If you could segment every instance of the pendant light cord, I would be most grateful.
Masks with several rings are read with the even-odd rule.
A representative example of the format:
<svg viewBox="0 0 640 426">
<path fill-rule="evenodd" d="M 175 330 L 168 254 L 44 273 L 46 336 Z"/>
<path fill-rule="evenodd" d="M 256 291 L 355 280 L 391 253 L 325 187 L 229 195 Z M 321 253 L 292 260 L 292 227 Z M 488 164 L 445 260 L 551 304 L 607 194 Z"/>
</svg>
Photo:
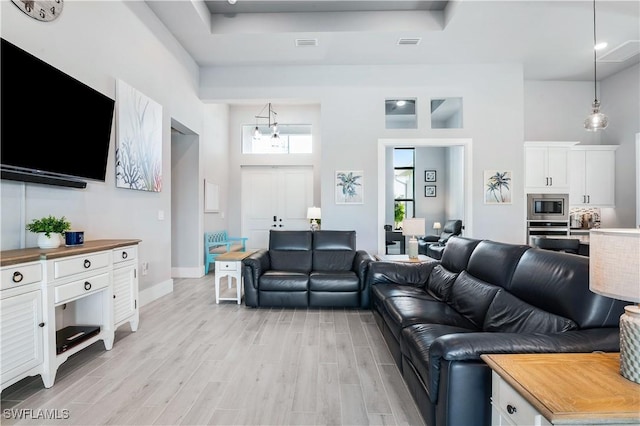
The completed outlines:
<svg viewBox="0 0 640 426">
<path fill-rule="evenodd" d="M 597 63 L 595 45 L 596 47 L 596 2 L 597 1 L 593 0 L 593 45 L 594 67 L 594 102 L 598 102 L 597 95 L 597 73 L 596 66 L 597 68 L 596 61 Z"/>
</svg>

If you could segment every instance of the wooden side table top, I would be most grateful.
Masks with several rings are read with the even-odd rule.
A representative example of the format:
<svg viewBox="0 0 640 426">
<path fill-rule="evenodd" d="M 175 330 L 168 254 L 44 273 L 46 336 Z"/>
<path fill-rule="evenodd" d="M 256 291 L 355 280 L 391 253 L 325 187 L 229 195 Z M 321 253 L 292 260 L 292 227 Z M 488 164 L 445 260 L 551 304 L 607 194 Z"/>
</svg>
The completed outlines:
<svg viewBox="0 0 640 426">
<path fill-rule="evenodd" d="M 375 255 L 375 259 L 379 261 L 399 262 L 404 263 L 422 263 L 431 261 L 435 261 L 435 259 L 429 257 L 424 255 L 418 255 L 418 258 L 414 259 L 409 258 L 409 256 L 405 254 L 405 255 L 400 254 L 398 255 Z"/>
<path fill-rule="evenodd" d="M 246 251 L 244 252 L 228 252 L 221 254 L 215 258 L 215 261 L 240 261 L 255 252 L 253 251 Z"/>
<path fill-rule="evenodd" d="M 619 353 L 545 353 L 543 354 L 513 354 L 481 355 L 482 359 L 504 380 L 518 392 L 548 420 L 554 424 L 583 424 L 587 422 L 640 424 L 640 385 L 626 379 L 619 373 Z"/>
</svg>

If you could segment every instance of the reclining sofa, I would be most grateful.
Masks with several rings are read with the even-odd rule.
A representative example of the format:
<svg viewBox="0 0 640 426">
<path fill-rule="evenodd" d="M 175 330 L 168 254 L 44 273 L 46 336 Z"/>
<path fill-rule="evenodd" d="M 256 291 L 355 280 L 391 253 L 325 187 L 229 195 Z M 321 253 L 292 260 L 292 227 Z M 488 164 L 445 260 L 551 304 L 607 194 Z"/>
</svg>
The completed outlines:
<svg viewBox="0 0 640 426">
<path fill-rule="evenodd" d="M 480 354 L 513 353 L 619 351 L 619 318 L 623 311 L 624 302 L 597 295 L 589 290 L 588 257 L 484 240 L 475 240 L 463 237 L 451 237 L 441 259 L 418 264 L 375 262 L 370 265 L 367 280 L 371 287 L 372 309 L 378 326 L 426 423 L 431 426 L 454 425 L 491 425 L 491 370 L 480 358 Z"/>
<path fill-rule="evenodd" d="M 259 250 L 243 260 L 245 299 L 246 306 L 253 307 L 267 306 L 272 307 L 342 307 L 369 308 L 369 292 L 366 286 L 366 277 L 368 265 L 375 259 L 364 250 L 356 250 L 356 231 L 336 231 L 330 230 L 312 231 L 293 231 L 271 230 L 269 238 L 269 249 Z"/>
</svg>

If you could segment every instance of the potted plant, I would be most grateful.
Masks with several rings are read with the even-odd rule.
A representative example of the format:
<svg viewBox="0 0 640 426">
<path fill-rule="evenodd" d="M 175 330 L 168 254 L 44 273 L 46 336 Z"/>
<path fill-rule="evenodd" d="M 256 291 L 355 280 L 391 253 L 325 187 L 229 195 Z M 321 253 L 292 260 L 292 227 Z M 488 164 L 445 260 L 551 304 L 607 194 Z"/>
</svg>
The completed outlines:
<svg viewBox="0 0 640 426">
<path fill-rule="evenodd" d="M 39 248 L 56 248 L 60 246 L 61 242 L 61 236 L 63 233 L 71 228 L 70 223 L 65 217 L 57 218 L 50 215 L 50 216 L 32 220 L 26 227 L 27 230 L 38 234 L 38 238 L 37 243 Z"/>
</svg>

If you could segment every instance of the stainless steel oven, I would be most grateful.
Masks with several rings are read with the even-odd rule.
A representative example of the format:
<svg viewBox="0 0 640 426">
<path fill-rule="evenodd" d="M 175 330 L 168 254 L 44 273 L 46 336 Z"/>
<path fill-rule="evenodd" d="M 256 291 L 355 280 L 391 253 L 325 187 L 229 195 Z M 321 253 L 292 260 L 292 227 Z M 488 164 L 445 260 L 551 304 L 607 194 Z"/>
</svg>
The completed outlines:
<svg viewBox="0 0 640 426">
<path fill-rule="evenodd" d="M 569 194 L 527 194 L 527 221 L 569 221 Z"/>
</svg>

